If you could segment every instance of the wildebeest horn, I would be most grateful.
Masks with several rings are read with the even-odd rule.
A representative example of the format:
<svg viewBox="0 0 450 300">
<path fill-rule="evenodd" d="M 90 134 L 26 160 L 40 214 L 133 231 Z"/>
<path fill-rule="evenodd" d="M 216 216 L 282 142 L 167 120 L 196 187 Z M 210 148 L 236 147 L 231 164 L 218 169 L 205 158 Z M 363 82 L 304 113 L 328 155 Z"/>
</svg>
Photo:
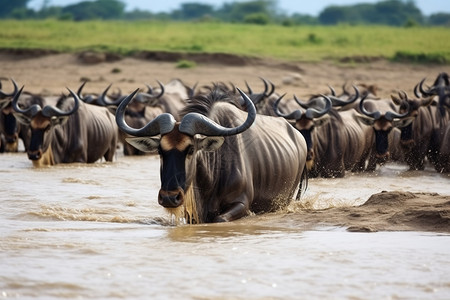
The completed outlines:
<svg viewBox="0 0 450 300">
<path fill-rule="evenodd" d="M 117 106 L 121 103 L 124 98 L 121 94 L 120 90 L 119 89 L 119 94 L 116 100 L 110 101 L 107 96 L 107 94 L 112 85 L 112 83 L 108 85 L 108 86 L 102 93 L 99 97 L 97 101 L 99 105 L 104 106 Z"/>
<path fill-rule="evenodd" d="M 352 97 L 346 100 L 343 100 L 337 97 L 333 96 L 329 96 L 330 100 L 332 101 L 332 105 L 335 106 L 344 106 L 350 104 L 354 102 L 360 97 L 360 93 L 358 88 L 354 85 L 352 85 L 352 86 L 355 91 L 355 95 Z"/>
<path fill-rule="evenodd" d="M 24 86 L 22 86 L 22 87 L 15 95 L 12 101 L 12 106 L 14 110 L 18 113 L 22 114 L 29 118 L 31 118 L 37 114 L 38 112 L 42 110 L 41 106 L 37 104 L 34 104 L 29 107 L 25 109 L 21 109 L 18 105 L 18 100 L 23 90 Z"/>
<path fill-rule="evenodd" d="M 317 103 L 317 98 L 313 98 L 308 101 L 308 103 L 305 103 L 301 102 L 294 94 L 294 98 L 297 104 L 298 104 L 305 109 L 306 109 L 305 114 L 306 117 L 311 119 L 320 117 L 327 113 L 331 109 L 332 105 L 331 99 L 327 96 L 321 94 L 317 96 L 319 96 L 324 98 L 326 102 L 325 104 L 325 108 L 323 110 L 319 111 L 311 106 L 313 103 Z"/>
<path fill-rule="evenodd" d="M 273 94 L 275 90 L 275 86 L 272 82 L 265 79 L 261 77 L 259 78 L 263 81 L 264 85 L 265 88 L 263 93 L 265 97 L 268 97 Z M 269 83 L 271 87 L 270 91 L 268 91 L 268 87 Z"/>
<path fill-rule="evenodd" d="M 163 84 L 158 80 L 155 81 L 157 81 L 159 86 L 160 86 L 160 94 L 156 96 L 154 96 L 154 98 L 158 98 L 162 97 L 165 92 L 165 88 Z M 153 95 L 153 88 L 148 85 L 147 84 L 148 92 L 149 94 Z"/>
<path fill-rule="evenodd" d="M 76 93 L 74 93 L 71 89 L 67 88 L 74 100 L 74 105 L 71 110 L 68 111 L 64 111 L 54 106 L 46 105 L 42 110 L 42 115 L 46 117 L 51 117 L 55 116 L 57 117 L 68 116 L 74 113 L 78 110 L 80 100 Z"/>
<path fill-rule="evenodd" d="M 283 113 L 279 111 L 278 106 L 280 102 L 282 99 L 286 94 L 284 94 L 281 96 L 274 102 L 273 107 L 274 110 L 276 114 L 277 115 L 286 119 L 293 119 L 298 120 L 300 119 L 302 115 L 302 111 L 300 110 L 296 110 L 288 114 L 283 114 Z M 294 97 L 295 99 L 295 96 Z"/>
<path fill-rule="evenodd" d="M 252 95 L 253 93 L 253 92 L 247 81 L 245 81 L 246 86 L 247 88 L 248 94 Z"/>
<path fill-rule="evenodd" d="M 329 85 L 328 84 L 329 90 L 330 88 L 331 94 L 332 96 L 336 96 L 336 93 L 333 87 Z"/>
<path fill-rule="evenodd" d="M 385 119 L 390 120 L 388 121 L 393 121 L 394 118 L 403 118 L 409 115 L 410 111 L 409 110 L 410 106 L 408 102 L 407 101 L 404 101 L 405 107 L 406 105 L 405 112 L 406 113 L 401 114 L 393 111 L 389 111 L 385 113 Z M 406 100 L 406 98 L 404 99 Z"/>
<path fill-rule="evenodd" d="M 319 96 L 321 96 L 325 99 L 326 103 L 324 108 L 321 110 L 320 111 L 314 108 L 309 107 L 306 111 L 305 114 L 306 117 L 310 119 L 317 118 L 321 117 L 327 113 L 328 113 L 332 106 L 332 103 L 330 98 L 322 94 Z"/>
<path fill-rule="evenodd" d="M 124 132 L 133 136 L 139 137 L 150 136 L 154 136 L 171 132 L 173 129 L 176 121 L 172 115 L 168 113 L 164 113 L 158 116 L 143 127 L 139 129 L 133 128 L 126 124 L 124 117 L 127 105 L 128 105 L 139 90 L 140 89 L 136 89 L 135 91 L 123 99 L 123 100 L 118 107 L 116 113 L 116 122 L 120 129 Z"/>
<path fill-rule="evenodd" d="M 417 83 L 414 88 L 414 94 L 417 98 L 421 98 L 421 95 L 419 93 L 419 83 Z"/>
<path fill-rule="evenodd" d="M 425 83 L 426 78 L 424 78 L 420 81 L 419 85 L 419 89 L 422 95 L 429 96 L 431 96 L 435 94 L 436 92 L 435 88 L 432 88 L 428 87 L 428 91 L 425 91 L 423 87 L 424 81 Z"/>
<path fill-rule="evenodd" d="M 1 89 L 2 87 L 0 83 L 0 98 L 12 97 L 13 96 L 17 93 L 18 89 L 16 82 L 12 79 L 11 80 L 14 87 L 14 91 L 12 93 L 8 94 L 2 91 Z"/>
<path fill-rule="evenodd" d="M 181 121 L 179 127 L 179 131 L 192 136 L 196 134 L 202 134 L 208 136 L 229 136 L 238 134 L 244 131 L 250 127 L 255 120 L 256 116 L 256 109 L 253 103 L 249 97 L 241 90 L 238 87 L 237 89 L 244 101 L 244 105 L 247 109 L 248 114 L 246 121 L 237 127 L 231 128 L 224 127 L 205 116 L 201 114 L 197 113 L 189 113 L 184 116 Z"/>
<path fill-rule="evenodd" d="M 369 94 L 366 94 L 361 100 L 359 104 L 360 111 L 365 115 L 372 118 L 372 119 L 377 120 L 381 117 L 381 113 L 378 111 L 372 112 L 368 112 L 365 108 L 363 104 L 365 103 L 363 102 L 367 99 L 367 95 Z"/>
</svg>

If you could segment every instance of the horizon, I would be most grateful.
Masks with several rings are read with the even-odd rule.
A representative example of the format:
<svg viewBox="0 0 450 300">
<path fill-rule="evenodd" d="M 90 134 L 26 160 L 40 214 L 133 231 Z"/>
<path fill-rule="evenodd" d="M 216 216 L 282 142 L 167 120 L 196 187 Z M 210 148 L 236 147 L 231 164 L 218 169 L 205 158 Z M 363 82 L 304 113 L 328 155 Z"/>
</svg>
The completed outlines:
<svg viewBox="0 0 450 300">
<path fill-rule="evenodd" d="M 294 0 L 277 0 L 277 6 L 280 11 L 289 15 L 296 13 L 311 15 L 316 17 L 327 7 L 332 5 L 345 6 L 366 3 L 373 3 L 382 2 L 379 0 L 325 0 L 302 2 Z M 175 0 L 155 1 L 127 0 L 119 0 L 126 5 L 125 10 L 130 11 L 137 9 L 148 11 L 155 13 L 164 12 L 170 12 L 180 8 L 181 4 L 186 3 L 199 3 L 213 5 L 216 9 L 225 3 L 236 2 L 247 2 L 250 0 L 227 1 L 223 0 L 219 1 L 215 0 Z M 441 12 L 446 13 L 450 13 L 450 1 L 434 0 L 412 0 L 425 16 Z M 45 2 L 50 6 L 65 6 L 81 2 L 82 0 L 33 0 L 28 3 L 28 7 L 39 11 Z"/>
</svg>

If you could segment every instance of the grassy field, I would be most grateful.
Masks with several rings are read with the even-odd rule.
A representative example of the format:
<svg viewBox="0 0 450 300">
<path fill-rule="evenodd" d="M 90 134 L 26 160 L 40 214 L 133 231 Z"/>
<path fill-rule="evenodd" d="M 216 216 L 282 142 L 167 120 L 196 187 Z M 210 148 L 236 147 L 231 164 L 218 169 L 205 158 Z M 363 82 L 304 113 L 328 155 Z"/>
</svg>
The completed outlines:
<svg viewBox="0 0 450 300">
<path fill-rule="evenodd" d="M 348 57 L 384 57 L 389 59 L 421 62 L 450 63 L 450 29 L 437 27 L 417 27 L 407 28 L 376 26 L 300 26 L 286 27 L 275 25 L 264 26 L 239 24 L 207 23 L 146 22 L 102 21 L 80 22 L 48 20 L 40 21 L 22 21 L 2 20 L 0 24 L 0 49 L 48 49 L 65 52 L 75 52 L 83 50 L 92 50 L 105 51 L 127 55 L 143 50 L 156 51 L 225 53 L 261 57 L 272 57 L 285 60 L 306 61 L 317 61 L 325 59 L 339 60 Z"/>
</svg>

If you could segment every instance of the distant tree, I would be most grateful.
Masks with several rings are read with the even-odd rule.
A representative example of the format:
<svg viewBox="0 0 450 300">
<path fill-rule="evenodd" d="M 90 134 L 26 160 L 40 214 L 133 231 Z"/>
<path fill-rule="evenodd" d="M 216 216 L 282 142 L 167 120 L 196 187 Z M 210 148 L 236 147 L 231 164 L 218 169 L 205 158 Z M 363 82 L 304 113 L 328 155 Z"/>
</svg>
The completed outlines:
<svg viewBox="0 0 450 300">
<path fill-rule="evenodd" d="M 203 17 L 211 15 L 214 13 L 214 7 L 210 5 L 206 4 L 197 3 L 191 2 L 193 3 L 185 3 L 181 4 L 181 8 L 178 10 L 172 12 L 172 17 L 173 15 L 175 19 L 187 20 L 191 20 L 203 18 Z"/>
<path fill-rule="evenodd" d="M 310 15 L 305 14 L 301 14 L 295 13 L 289 18 L 294 25 L 314 25 L 319 23 L 319 22 L 318 18 Z"/>
<path fill-rule="evenodd" d="M 428 20 L 428 24 L 436 26 L 450 26 L 450 13 L 437 13 L 429 16 Z"/>
<path fill-rule="evenodd" d="M 217 12 L 218 18 L 219 18 L 225 21 L 238 22 L 243 22 L 246 16 L 251 14 L 260 13 L 265 14 L 270 17 L 274 16 L 276 13 L 276 0 L 257 0 L 255 1 L 239 2 L 227 3 L 223 4 L 221 8 Z"/>
<path fill-rule="evenodd" d="M 151 19 L 155 18 L 155 15 L 151 12 L 144 10 L 134 9 L 134 10 L 129 12 L 125 12 L 124 17 L 125 19 L 130 20 L 142 20 Z"/>
<path fill-rule="evenodd" d="M 124 13 L 125 5 L 122 1 L 118 0 L 98 0 L 93 2 L 89 1 L 84 1 L 71 5 L 66 6 L 62 8 L 62 13 L 68 13 L 72 15 L 74 20 L 78 21 L 94 19 L 119 19 L 123 17 Z"/>
<path fill-rule="evenodd" d="M 359 24 L 381 24 L 397 26 L 403 26 L 406 24 L 422 24 L 424 19 L 421 11 L 417 8 L 412 0 L 403 1 L 399 0 L 386 0 L 371 4 L 359 4 L 348 6 L 331 6 L 327 7 L 320 13 L 318 18 L 321 24 L 332 25 L 340 23 Z"/>
<path fill-rule="evenodd" d="M 0 0 L 0 18 L 10 17 L 12 14 L 14 10 L 22 10 L 22 12 L 26 11 L 26 9 L 27 5 L 30 0 Z"/>
<path fill-rule="evenodd" d="M 318 18 L 321 24 L 328 25 L 334 25 L 343 22 L 348 22 L 352 20 L 351 16 L 351 12 L 347 7 L 339 6 L 331 6 L 327 7 L 320 13 Z"/>
</svg>

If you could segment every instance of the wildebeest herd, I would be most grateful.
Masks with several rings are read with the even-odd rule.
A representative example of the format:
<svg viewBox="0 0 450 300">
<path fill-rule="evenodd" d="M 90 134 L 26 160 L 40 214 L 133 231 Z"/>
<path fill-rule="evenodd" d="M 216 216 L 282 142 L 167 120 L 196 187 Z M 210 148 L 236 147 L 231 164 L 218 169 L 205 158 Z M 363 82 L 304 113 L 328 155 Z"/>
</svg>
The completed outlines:
<svg viewBox="0 0 450 300">
<path fill-rule="evenodd" d="M 75 92 L 71 90 L 57 97 L 43 97 L 20 88 L 13 79 L 6 89 L 0 80 L 0 104 L 2 111 L 0 118 L 0 152 L 16 152 L 21 138 L 28 157 L 36 167 L 64 163 L 93 163 L 103 158 L 112 162 L 119 145 L 123 146 L 124 155 L 159 154 L 161 162 L 161 185 L 158 197 L 159 204 L 175 213 L 180 213 L 188 222 L 195 223 L 231 221 L 253 212 L 269 212 L 287 206 L 293 198 L 299 198 L 309 177 L 344 177 L 346 172 L 369 172 L 389 160 L 404 163 L 414 170 L 423 170 L 428 163 L 438 172 L 450 173 L 450 86 L 448 74 L 440 72 L 432 85 L 427 86 L 425 78 L 414 87 L 414 98 L 400 91 L 389 99 L 378 99 L 375 90 L 362 85 L 338 94 L 330 87 L 330 93 L 313 95 L 306 102 L 297 98 L 285 99 L 285 95 L 277 92 L 273 83 L 263 78 L 264 90 L 256 93 L 247 83 L 247 93 L 231 84 L 217 83 L 200 87 L 188 86 L 177 78 L 165 84 L 158 81 L 158 87 L 147 86 L 145 90 L 138 89 L 128 95 L 109 93 L 110 85 L 101 93 L 83 94 L 85 83 Z"/>
</svg>

